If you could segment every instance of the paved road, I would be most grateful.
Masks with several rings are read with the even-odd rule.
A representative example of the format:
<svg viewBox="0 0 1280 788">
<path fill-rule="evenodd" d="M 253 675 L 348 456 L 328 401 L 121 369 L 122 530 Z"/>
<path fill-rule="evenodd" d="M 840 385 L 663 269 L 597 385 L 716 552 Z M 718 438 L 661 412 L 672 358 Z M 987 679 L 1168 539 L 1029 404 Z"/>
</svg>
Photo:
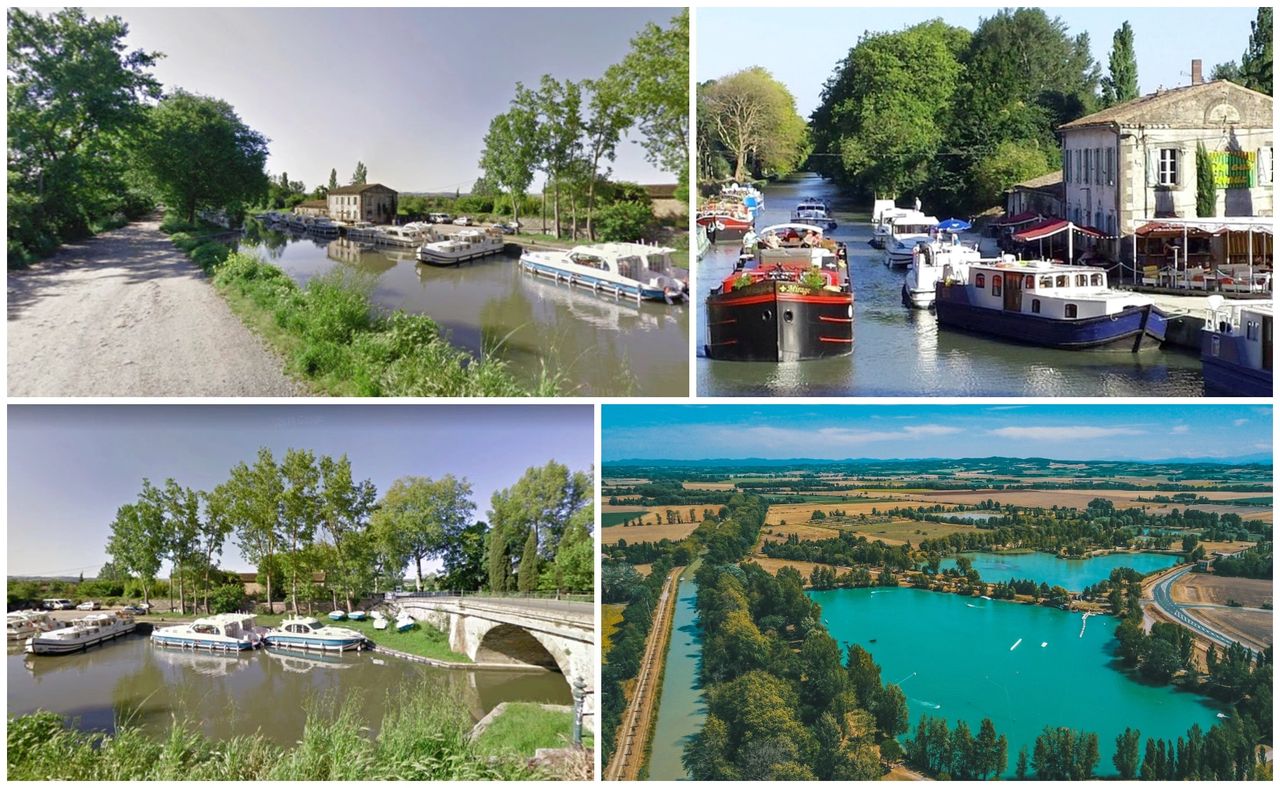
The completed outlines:
<svg viewBox="0 0 1280 788">
<path fill-rule="evenodd" d="M 630 701 L 615 732 L 614 755 L 604 769 L 604 780 L 637 780 L 645 758 L 652 717 L 656 703 L 667 642 L 673 618 L 679 578 L 683 568 L 672 569 L 665 581 L 657 603 L 654 621 L 648 637 Z"/>
<path fill-rule="evenodd" d="M 23 271 L 8 272 L 8 393 L 12 396 L 290 396 L 306 395 L 305 388 L 285 375 L 282 362 L 235 316 L 204 274 L 159 232 L 157 221 L 141 221 L 64 248 L 49 259 Z"/>
<path fill-rule="evenodd" d="M 1180 604 L 1173 600 L 1171 590 L 1173 583 L 1188 572 L 1192 571 L 1191 566 L 1171 573 L 1159 580 L 1152 588 L 1153 599 L 1161 610 L 1178 622 L 1216 643 L 1228 647 L 1237 641 L 1187 613 Z"/>
</svg>

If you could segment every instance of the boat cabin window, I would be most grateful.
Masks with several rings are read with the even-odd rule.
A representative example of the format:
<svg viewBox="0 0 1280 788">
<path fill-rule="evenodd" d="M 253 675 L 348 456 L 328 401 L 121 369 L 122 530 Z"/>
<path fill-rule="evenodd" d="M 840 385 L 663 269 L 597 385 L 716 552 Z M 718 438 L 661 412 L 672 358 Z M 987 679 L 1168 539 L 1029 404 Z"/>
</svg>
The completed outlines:
<svg viewBox="0 0 1280 788">
<path fill-rule="evenodd" d="M 192 627 L 192 632 L 200 634 L 211 634 L 215 635 L 220 634 L 215 626 L 207 624 L 194 624 Z"/>
<path fill-rule="evenodd" d="M 1095 273 L 1090 276 L 1090 283 L 1092 286 L 1099 287 L 1103 286 L 1103 278 L 1101 273 Z"/>
<path fill-rule="evenodd" d="M 992 294 L 997 296 L 1001 295 L 1002 287 L 1002 277 L 998 275 L 993 275 L 991 289 Z"/>
<path fill-rule="evenodd" d="M 1246 324 L 1246 339 L 1250 341 L 1256 341 L 1258 337 L 1258 322 L 1250 319 Z"/>
<path fill-rule="evenodd" d="M 1082 287 L 1087 285 L 1087 275 L 1083 274 L 1077 274 L 1075 280 L 1076 278 L 1076 286 Z"/>
<path fill-rule="evenodd" d="M 977 273 L 975 280 L 975 286 L 980 289 L 984 289 L 986 284 L 986 279 L 985 274 L 981 273 Z"/>
<path fill-rule="evenodd" d="M 1053 287 L 1053 276 L 1044 276 L 1041 277 L 1039 287 L 1047 289 Z"/>
<path fill-rule="evenodd" d="M 578 265 L 601 270 L 607 270 L 607 265 L 602 258 L 590 255 L 582 254 L 574 254 L 570 256 L 571 261 Z"/>
<path fill-rule="evenodd" d="M 1069 278 L 1066 274 L 1056 276 L 1056 287 L 1067 287 L 1069 284 Z"/>
<path fill-rule="evenodd" d="M 1076 318 L 1078 313 L 1077 305 L 1075 304 L 1069 303 L 1064 306 L 1064 317 L 1069 318 Z"/>
<path fill-rule="evenodd" d="M 1026 275 L 1024 279 L 1024 287 L 1027 289 L 1034 289 L 1035 285 L 1035 277 L 1031 275 Z"/>
<path fill-rule="evenodd" d="M 1032 299 L 1031 306 L 1031 312 L 1038 315 L 1041 311 L 1041 304 L 1040 299 Z"/>
</svg>

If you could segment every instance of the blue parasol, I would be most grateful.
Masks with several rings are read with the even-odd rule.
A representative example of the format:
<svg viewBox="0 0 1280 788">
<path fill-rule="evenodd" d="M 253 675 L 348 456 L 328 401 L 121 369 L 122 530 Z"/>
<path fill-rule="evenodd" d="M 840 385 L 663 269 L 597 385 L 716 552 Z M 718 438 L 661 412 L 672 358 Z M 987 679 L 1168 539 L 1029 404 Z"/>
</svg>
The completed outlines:
<svg viewBox="0 0 1280 788">
<path fill-rule="evenodd" d="M 971 229 L 970 223 L 956 218 L 950 218 L 940 222 L 937 226 L 938 230 L 944 232 L 963 232 Z"/>
</svg>

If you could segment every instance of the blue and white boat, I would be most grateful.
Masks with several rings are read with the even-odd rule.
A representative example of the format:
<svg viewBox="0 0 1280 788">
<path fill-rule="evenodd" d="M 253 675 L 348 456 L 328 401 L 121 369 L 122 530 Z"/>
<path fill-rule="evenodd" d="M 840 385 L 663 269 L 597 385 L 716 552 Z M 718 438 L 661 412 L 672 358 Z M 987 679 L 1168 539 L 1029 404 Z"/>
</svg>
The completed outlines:
<svg viewBox="0 0 1280 788">
<path fill-rule="evenodd" d="M 354 610 L 349 613 L 348 616 L 349 619 L 355 621 L 363 621 L 367 619 L 367 615 L 364 611 L 358 610 Z"/>
<path fill-rule="evenodd" d="M 401 612 L 397 616 L 394 622 L 395 629 L 399 632 L 404 632 L 417 627 L 417 622 L 410 616 L 407 613 Z"/>
<path fill-rule="evenodd" d="M 638 243 L 610 243 L 578 246 L 568 251 L 526 252 L 519 258 L 522 269 L 533 274 L 587 289 L 605 295 L 671 303 L 684 300 L 685 290 L 671 259 L 674 249 Z"/>
<path fill-rule="evenodd" d="M 1220 394 L 1234 396 L 1271 397 L 1273 393 L 1273 301 L 1227 301 L 1217 294 L 1208 297 L 1208 310 L 1201 336 L 1201 357 L 1206 394 Z"/>
<path fill-rule="evenodd" d="M 953 237 L 950 241 L 919 242 L 913 253 L 913 257 L 905 278 L 902 291 L 903 302 L 909 307 L 927 309 L 933 306 L 938 282 L 943 280 L 954 281 L 965 281 L 969 265 L 982 259 L 977 247 L 964 244 Z"/>
<path fill-rule="evenodd" d="M 328 618 L 334 621 L 342 621 L 346 619 L 347 615 L 345 611 L 336 609 L 328 613 Z"/>
<path fill-rule="evenodd" d="M 1007 256 L 1001 260 L 970 263 L 965 280 L 939 282 L 934 300 L 939 324 L 1030 344 L 1060 349 L 1111 348 L 1134 351 L 1159 345 L 1164 339 L 1168 319 L 1147 295 L 1109 289 L 1105 269 L 1042 261 L 1016 261 Z"/>
<path fill-rule="evenodd" d="M 826 230 L 836 229 L 837 223 L 830 214 L 830 208 L 826 201 L 816 197 L 809 197 L 801 200 L 793 210 L 791 216 L 791 223 L 798 224 L 814 225 Z"/>
<path fill-rule="evenodd" d="M 358 648 L 365 642 L 365 637 L 360 632 L 351 629 L 326 625 L 314 618 L 308 617 L 285 619 L 279 627 L 270 631 L 264 639 L 268 646 L 275 647 L 331 651 L 344 651 Z"/>
<path fill-rule="evenodd" d="M 154 644 L 160 646 L 218 651 L 240 651 L 251 650 L 261 645 L 264 636 L 268 631 L 266 627 L 257 627 L 255 615 L 250 614 L 226 613 L 197 619 L 191 623 L 153 629 L 150 640 Z"/>
</svg>

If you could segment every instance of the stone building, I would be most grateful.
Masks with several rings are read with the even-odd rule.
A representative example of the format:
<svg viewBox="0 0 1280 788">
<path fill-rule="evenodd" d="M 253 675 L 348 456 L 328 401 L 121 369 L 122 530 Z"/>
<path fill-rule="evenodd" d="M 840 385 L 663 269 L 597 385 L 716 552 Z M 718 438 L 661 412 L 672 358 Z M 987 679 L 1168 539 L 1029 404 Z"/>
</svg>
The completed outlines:
<svg viewBox="0 0 1280 788">
<path fill-rule="evenodd" d="M 1061 171 L 1055 171 L 1050 173 L 1015 184 L 1006 191 L 1005 211 L 1007 216 L 1014 216 L 1031 213 L 1038 214 L 1045 217 L 1062 217 L 1063 187 L 1063 175 Z"/>
<path fill-rule="evenodd" d="M 1273 216 L 1273 98 L 1227 81 L 1203 81 L 1200 60 L 1192 60 L 1191 85 L 1153 92 L 1059 126 L 1063 151 L 1064 200 L 1062 218 L 1100 230 L 1108 239 L 1102 242 L 1103 250 L 1117 257 L 1128 255 L 1127 238 L 1150 218 L 1194 218 L 1196 214 L 1196 145 L 1201 142 L 1211 155 L 1217 187 L 1217 216 Z"/>
<path fill-rule="evenodd" d="M 348 222 L 369 222 L 377 224 L 388 224 L 393 222 L 396 216 L 398 196 L 397 192 L 381 184 L 355 184 L 332 189 L 328 195 L 328 214 L 331 219 Z"/>
<path fill-rule="evenodd" d="M 294 208 L 294 212 L 301 215 L 318 216 L 328 216 L 328 202 L 325 200 L 311 200 L 300 203 Z"/>
</svg>

